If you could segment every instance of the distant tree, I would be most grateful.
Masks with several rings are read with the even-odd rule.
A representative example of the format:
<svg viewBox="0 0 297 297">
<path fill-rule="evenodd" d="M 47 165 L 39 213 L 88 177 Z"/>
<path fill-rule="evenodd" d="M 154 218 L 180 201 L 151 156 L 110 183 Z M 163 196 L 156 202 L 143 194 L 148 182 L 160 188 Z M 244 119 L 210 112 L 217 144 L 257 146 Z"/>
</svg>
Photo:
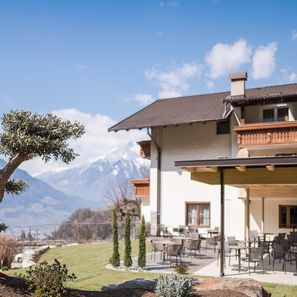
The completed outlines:
<svg viewBox="0 0 297 297">
<path fill-rule="evenodd" d="M 113 208 L 112 215 L 112 228 L 113 246 L 113 252 L 110 262 L 114 267 L 116 267 L 120 266 L 120 262 L 119 247 L 118 231 L 117 218 L 116 210 L 114 209 Z"/>
<path fill-rule="evenodd" d="M 124 260 L 124 264 L 126 267 L 130 267 L 132 265 L 131 250 L 131 240 L 130 235 L 131 237 L 130 230 L 130 216 L 128 211 L 125 216 L 125 237 L 124 235 L 125 243 L 125 251 Z"/>
<path fill-rule="evenodd" d="M 9 159 L 0 172 L 0 203 L 3 199 L 4 193 L 11 194 L 20 194 L 27 186 L 25 182 L 21 180 L 16 180 L 11 177 L 14 171 L 24 162 L 39 156 L 45 162 L 52 160 L 60 160 L 67 164 L 71 162 L 78 155 L 69 147 L 68 142 L 71 139 L 76 139 L 82 136 L 84 132 L 84 127 L 78 122 L 73 123 L 68 120 L 63 120 L 50 113 L 42 115 L 22 110 L 16 110 L 3 115 L 1 119 L 2 123 L 2 132 L 0 135 L 0 153 Z"/>
<path fill-rule="evenodd" d="M 3 232 L 5 232 L 7 230 L 8 226 L 6 224 L 2 223 L 0 223 L 0 233 Z"/>
<path fill-rule="evenodd" d="M 146 229 L 144 216 L 142 216 L 140 229 L 139 236 L 139 250 L 138 261 L 138 265 L 140 268 L 144 268 L 146 265 Z"/>
<path fill-rule="evenodd" d="M 31 231 L 31 229 L 30 229 L 27 235 L 27 239 L 30 241 L 33 241 L 33 237 Z"/>
<path fill-rule="evenodd" d="M 26 234 L 24 230 L 21 231 L 21 235 L 20 238 L 21 236 L 21 241 L 27 240 L 26 239 Z"/>
</svg>

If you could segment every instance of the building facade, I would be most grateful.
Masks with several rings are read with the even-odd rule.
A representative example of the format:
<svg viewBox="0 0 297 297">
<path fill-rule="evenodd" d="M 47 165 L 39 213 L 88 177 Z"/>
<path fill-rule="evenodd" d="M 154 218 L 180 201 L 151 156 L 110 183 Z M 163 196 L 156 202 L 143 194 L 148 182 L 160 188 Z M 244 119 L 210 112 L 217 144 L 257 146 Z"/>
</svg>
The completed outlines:
<svg viewBox="0 0 297 297">
<path fill-rule="evenodd" d="M 230 74 L 231 86 L 230 92 L 201 95 L 159 100 L 109 129 L 113 131 L 135 129 L 147 129 L 149 141 L 140 142 L 143 156 L 151 159 L 150 181 L 134 182 L 136 193 L 142 202 L 142 213 L 151 224 L 153 234 L 157 234 L 161 224 L 171 228 L 181 226 L 194 226 L 202 233 L 209 229 L 221 226 L 221 185 L 213 179 L 222 167 L 229 171 L 224 189 L 225 235 L 244 239 L 250 230 L 266 233 L 288 232 L 297 226 L 297 177 L 296 173 L 297 139 L 297 84 L 293 84 L 246 89 L 245 85 L 247 78 L 247 73 Z M 207 161 L 205 165 L 190 165 L 193 160 Z M 225 167 L 226 160 L 235 160 L 233 168 Z M 249 166 L 251 160 L 257 160 Z M 257 165 L 261 159 L 261 168 Z M 217 162 L 224 165 L 212 165 Z"/>
</svg>

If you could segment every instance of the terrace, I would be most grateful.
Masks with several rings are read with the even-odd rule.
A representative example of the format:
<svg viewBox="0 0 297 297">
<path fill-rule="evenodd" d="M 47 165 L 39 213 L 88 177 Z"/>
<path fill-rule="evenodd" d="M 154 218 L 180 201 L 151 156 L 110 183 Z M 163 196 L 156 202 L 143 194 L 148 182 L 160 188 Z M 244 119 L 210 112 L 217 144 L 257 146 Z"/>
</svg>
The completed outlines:
<svg viewBox="0 0 297 297">
<path fill-rule="evenodd" d="M 254 262 L 248 261 L 252 259 L 249 253 L 252 249 L 256 249 L 261 246 L 261 236 L 256 240 L 249 243 L 242 241 L 237 241 L 236 246 L 234 242 L 229 243 L 226 240 L 225 247 L 225 265 L 224 276 L 234 278 L 251 278 L 261 282 L 265 282 L 292 285 L 297 285 L 297 277 L 296 248 L 294 243 L 285 253 L 285 262 L 276 258 L 274 262 L 272 257 L 276 257 L 275 250 L 276 239 L 271 235 L 267 235 L 266 241 L 269 245 L 269 254 L 265 253 L 263 257 L 263 262 L 257 262 L 254 266 Z M 194 251 L 190 251 L 186 248 L 182 249 L 181 256 L 177 258 L 177 263 L 188 265 L 188 273 L 191 275 L 212 277 L 216 277 L 220 274 L 219 257 L 220 259 L 219 244 L 219 240 L 215 245 L 207 246 L 207 242 L 213 237 L 209 237 L 206 239 L 202 239 L 200 249 L 195 255 Z M 169 257 L 167 254 L 168 247 L 178 244 L 179 240 L 181 245 L 186 246 L 187 236 L 183 242 L 180 236 L 169 238 L 152 238 L 152 252 L 147 254 L 147 262 L 146 271 L 153 273 L 167 273 L 174 272 L 174 268 L 176 264 L 176 257 Z M 165 249 L 155 250 L 156 244 Z M 238 251 L 241 251 L 239 259 L 238 255 Z M 285 270 L 283 266 L 285 263 Z"/>
</svg>

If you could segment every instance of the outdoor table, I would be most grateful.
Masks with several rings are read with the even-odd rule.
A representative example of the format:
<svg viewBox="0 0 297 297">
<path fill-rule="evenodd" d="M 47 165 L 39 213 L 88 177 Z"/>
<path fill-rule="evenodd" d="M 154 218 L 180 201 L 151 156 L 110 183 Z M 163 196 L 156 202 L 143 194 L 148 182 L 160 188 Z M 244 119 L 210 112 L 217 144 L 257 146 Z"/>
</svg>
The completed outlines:
<svg viewBox="0 0 297 297">
<path fill-rule="evenodd" d="M 219 230 L 212 229 L 208 229 L 207 231 L 208 235 L 209 233 L 211 237 L 215 234 L 219 234 Z"/>
<path fill-rule="evenodd" d="M 289 254 L 294 255 L 295 260 L 296 264 L 296 273 L 297 271 L 297 250 L 295 249 L 291 249 L 287 252 L 289 252 Z M 294 275 L 296 275 L 295 273 Z"/>
<path fill-rule="evenodd" d="M 185 254 L 184 247 L 184 241 L 187 240 L 192 240 L 194 239 L 190 237 L 180 236 L 176 236 L 172 237 L 172 239 L 176 239 L 181 240 L 182 247 L 183 253 L 184 254 Z"/>
<path fill-rule="evenodd" d="M 238 245 L 239 246 L 229 246 L 230 250 L 233 250 L 231 249 L 235 250 L 238 256 L 238 270 L 240 274 L 241 266 L 241 250 L 247 249 L 247 247 Z"/>
</svg>

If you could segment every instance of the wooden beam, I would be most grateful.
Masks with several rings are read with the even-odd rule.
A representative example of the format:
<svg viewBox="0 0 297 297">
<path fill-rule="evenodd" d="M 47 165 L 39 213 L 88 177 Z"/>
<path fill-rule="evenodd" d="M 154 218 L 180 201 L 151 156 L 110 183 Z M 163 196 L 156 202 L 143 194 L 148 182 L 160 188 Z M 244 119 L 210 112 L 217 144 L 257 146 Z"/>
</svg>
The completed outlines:
<svg viewBox="0 0 297 297">
<path fill-rule="evenodd" d="M 202 172 L 207 172 L 214 173 L 218 172 L 218 168 L 216 167 L 197 167 L 195 171 L 195 172 L 199 172 L 197 173 L 201 172 L 204 173 Z"/>
<path fill-rule="evenodd" d="M 278 185 L 282 184 L 287 185 L 297 185 L 297 167 L 279 167 L 274 171 L 269 171 L 265 168 L 249 168 L 244 172 L 238 175 L 238 170 L 234 169 L 224 169 L 224 176 L 225 184 L 230 185 L 234 185 L 238 186 L 243 185 L 274 185 L 272 184 Z M 220 184 L 220 178 L 218 173 L 208 172 L 197 172 L 191 174 L 191 179 L 209 184 Z"/>
<path fill-rule="evenodd" d="M 237 166 L 236 169 L 241 172 L 245 172 L 246 171 L 246 167 L 244 166 Z"/>
<path fill-rule="evenodd" d="M 274 171 L 275 170 L 275 166 L 273 165 L 267 165 L 266 168 L 268 171 Z"/>
</svg>

